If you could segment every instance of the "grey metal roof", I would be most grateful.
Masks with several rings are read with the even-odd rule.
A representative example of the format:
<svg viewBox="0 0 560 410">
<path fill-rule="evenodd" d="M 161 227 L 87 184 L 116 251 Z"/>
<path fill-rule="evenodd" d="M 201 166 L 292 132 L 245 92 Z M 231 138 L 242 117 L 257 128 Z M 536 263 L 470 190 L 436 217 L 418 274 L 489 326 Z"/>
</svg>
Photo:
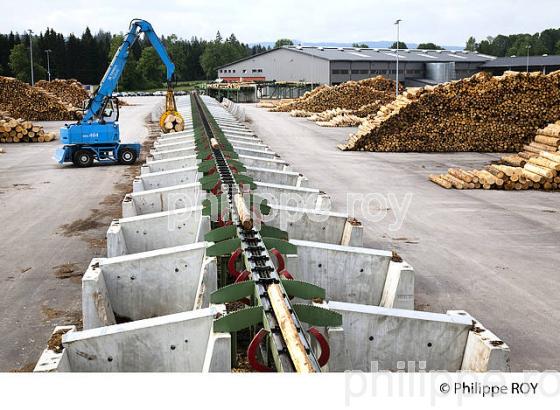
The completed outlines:
<svg viewBox="0 0 560 410">
<path fill-rule="evenodd" d="M 293 51 L 332 61 L 394 61 L 396 57 L 394 49 L 371 48 L 327 47 L 305 46 L 284 46 L 281 48 Z M 404 62 L 408 61 L 413 62 L 467 62 L 484 63 L 495 59 L 495 57 L 474 52 L 445 50 L 429 50 L 407 49 L 405 50 L 399 50 L 399 59 Z M 218 67 L 218 69 L 225 67 L 266 54 L 274 52 L 280 49 L 267 50 L 267 51 L 246 57 Z"/>
<path fill-rule="evenodd" d="M 284 46 L 284 48 L 293 51 L 332 61 L 394 61 L 396 57 L 395 49 L 368 48 L 324 47 L 288 46 Z M 495 57 L 468 51 L 436 50 L 403 49 L 405 50 L 399 50 L 399 58 L 404 62 L 408 61 L 413 62 L 478 62 L 483 63 L 495 59 Z"/>
<path fill-rule="evenodd" d="M 485 68 L 498 67 L 502 68 L 515 67 L 525 67 L 527 63 L 527 56 L 515 56 L 513 57 L 505 57 L 497 58 L 491 61 L 486 62 L 483 66 Z M 560 55 L 546 55 L 542 56 L 529 56 L 529 66 L 560 66 Z"/>
</svg>

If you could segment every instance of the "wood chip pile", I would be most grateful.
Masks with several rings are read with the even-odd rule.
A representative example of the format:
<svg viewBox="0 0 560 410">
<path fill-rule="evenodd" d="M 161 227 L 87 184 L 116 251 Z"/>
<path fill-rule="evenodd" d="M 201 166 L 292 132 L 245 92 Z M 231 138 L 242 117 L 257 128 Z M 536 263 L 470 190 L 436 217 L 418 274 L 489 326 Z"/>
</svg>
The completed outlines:
<svg viewBox="0 0 560 410">
<path fill-rule="evenodd" d="M 0 111 L 8 112 L 11 117 L 18 118 L 22 118 L 29 121 L 73 120 L 78 118 L 78 110 L 70 104 L 64 102 L 57 96 L 39 87 L 32 87 L 28 84 L 13 78 L 5 77 L 0 77 Z"/>
<path fill-rule="evenodd" d="M 39 81 L 34 85 L 37 87 L 42 88 L 60 98 L 63 102 L 71 105 L 74 107 L 82 107 L 85 100 L 89 99 L 90 95 L 83 87 L 81 83 L 74 79 L 60 80 L 62 79 L 56 79 L 50 82 L 43 80 Z"/>
<path fill-rule="evenodd" d="M 15 119 L 11 117 L 6 113 L 0 111 L 0 142 L 5 143 L 32 142 L 49 142 L 56 139 L 56 133 L 46 133 L 42 126 L 35 125 L 30 121 L 25 121 L 22 119 Z"/>
<path fill-rule="evenodd" d="M 502 157 L 501 164 L 495 164 L 489 165 L 482 170 L 464 170 L 456 168 L 450 168 L 447 174 L 441 175 L 432 175 L 428 178 L 433 182 L 445 188 L 468 189 L 482 188 L 487 189 L 523 190 L 531 189 L 556 190 L 560 188 L 560 154 L 558 150 L 560 143 L 560 121 L 557 122 L 537 131 L 537 135 L 528 147 L 534 147 L 534 143 L 540 147 L 539 153 L 531 151 L 527 158 L 522 157 L 523 151 L 516 156 Z"/>
<path fill-rule="evenodd" d="M 355 134 L 351 135 L 346 144 L 338 145 L 343 150 L 389 151 L 400 152 L 451 152 L 455 151 L 510 152 L 519 151 L 529 138 L 534 137 L 536 130 L 560 117 L 560 71 L 545 75 L 539 72 L 527 74 L 510 72 L 494 77 L 486 73 L 479 73 L 467 79 L 407 91 L 392 102 L 380 108 L 378 113 L 363 123 Z"/>
</svg>

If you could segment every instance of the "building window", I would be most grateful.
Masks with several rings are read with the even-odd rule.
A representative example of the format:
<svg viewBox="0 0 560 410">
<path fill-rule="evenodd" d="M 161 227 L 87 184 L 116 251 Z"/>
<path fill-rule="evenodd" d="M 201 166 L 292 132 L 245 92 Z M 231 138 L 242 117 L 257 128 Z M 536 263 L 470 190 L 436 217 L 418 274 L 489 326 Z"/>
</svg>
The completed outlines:
<svg viewBox="0 0 560 410">
<path fill-rule="evenodd" d="M 363 69 L 358 71 L 360 72 L 358 73 L 363 74 L 369 74 L 369 70 L 365 69 Z"/>
<path fill-rule="evenodd" d="M 248 71 L 245 69 L 243 69 L 242 72 L 245 73 Z"/>
</svg>

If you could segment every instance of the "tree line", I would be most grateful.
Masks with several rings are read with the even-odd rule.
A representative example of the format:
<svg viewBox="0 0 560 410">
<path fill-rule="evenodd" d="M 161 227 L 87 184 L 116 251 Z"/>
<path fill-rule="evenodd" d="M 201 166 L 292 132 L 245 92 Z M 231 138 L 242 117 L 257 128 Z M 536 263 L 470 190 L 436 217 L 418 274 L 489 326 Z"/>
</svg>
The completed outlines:
<svg viewBox="0 0 560 410">
<path fill-rule="evenodd" d="M 47 79 L 47 69 L 50 64 L 51 78 L 74 78 L 85 84 L 98 84 L 118 48 L 122 43 L 124 35 L 100 31 L 93 35 L 88 27 L 80 37 L 73 34 L 66 36 L 48 27 L 46 31 L 30 37 L 29 33 L 18 33 L 0 34 L 0 75 L 14 77 L 27 82 L 31 82 L 30 63 L 30 46 L 33 52 L 34 72 L 34 80 Z M 259 45 L 250 46 L 241 42 L 232 34 L 224 39 L 219 31 L 214 39 L 210 41 L 194 37 L 188 40 L 172 35 L 161 38 L 176 67 L 176 76 L 178 81 L 210 80 L 216 78 L 218 66 L 270 49 Z M 165 76 L 165 68 L 148 40 L 140 39 L 133 46 L 119 85 L 121 90 L 137 90 L 161 87 Z"/>
<path fill-rule="evenodd" d="M 494 37 L 489 37 L 479 42 L 472 36 L 467 40 L 465 49 L 469 51 L 476 51 L 481 53 L 499 57 L 512 56 L 523 56 L 528 55 L 560 54 L 560 29 L 547 29 L 539 33 L 528 34 L 498 35 Z"/>
</svg>

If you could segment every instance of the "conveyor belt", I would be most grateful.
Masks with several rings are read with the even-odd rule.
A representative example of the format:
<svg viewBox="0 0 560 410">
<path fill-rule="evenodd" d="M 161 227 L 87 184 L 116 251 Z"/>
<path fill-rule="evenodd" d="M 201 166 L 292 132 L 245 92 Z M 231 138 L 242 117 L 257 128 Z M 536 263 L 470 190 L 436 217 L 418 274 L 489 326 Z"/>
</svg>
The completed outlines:
<svg viewBox="0 0 560 410">
<path fill-rule="evenodd" d="M 237 227 L 237 235 L 241 242 L 241 248 L 244 252 L 246 268 L 250 273 L 257 289 L 257 294 L 259 298 L 259 303 L 263 308 L 265 318 L 268 323 L 264 323 L 264 327 L 271 332 L 270 342 L 273 356 L 277 365 L 277 370 L 285 372 L 296 372 L 294 364 L 287 347 L 266 289 L 272 284 L 277 284 L 283 288 L 279 276 L 267 250 L 259 231 L 253 228 L 249 230 L 244 230 L 240 222 L 234 199 L 234 195 L 241 192 L 232 172 L 220 148 L 212 148 L 212 152 L 223 190 L 227 190 L 227 196 L 233 225 Z M 314 371 L 321 372 L 320 366 L 303 331 L 301 324 L 293 309 L 289 300 L 284 290 L 284 301 L 291 315 L 291 319 L 296 328 Z M 208 119 L 209 113 L 199 95 L 193 93 L 193 115 L 198 116 L 203 126 L 205 135 L 211 140 L 215 136 L 213 128 Z"/>
</svg>

